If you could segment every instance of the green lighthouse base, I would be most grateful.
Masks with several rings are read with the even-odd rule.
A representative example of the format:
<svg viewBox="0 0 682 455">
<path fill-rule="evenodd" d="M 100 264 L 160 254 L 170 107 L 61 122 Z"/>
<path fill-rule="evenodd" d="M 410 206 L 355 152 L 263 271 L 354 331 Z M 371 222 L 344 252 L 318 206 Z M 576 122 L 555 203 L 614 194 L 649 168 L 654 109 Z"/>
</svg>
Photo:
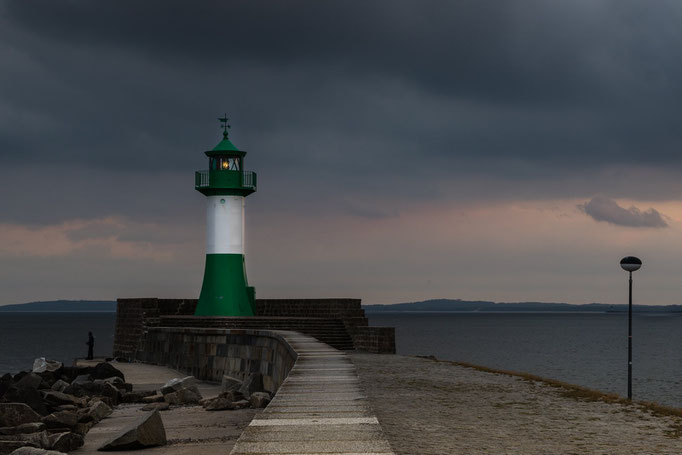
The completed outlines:
<svg viewBox="0 0 682 455">
<path fill-rule="evenodd" d="M 195 312 L 195 316 L 254 316 L 255 301 L 255 292 L 253 287 L 248 287 L 244 261 L 244 256 L 240 254 L 207 254 L 206 258 L 204 278 L 198 303 Z"/>
</svg>

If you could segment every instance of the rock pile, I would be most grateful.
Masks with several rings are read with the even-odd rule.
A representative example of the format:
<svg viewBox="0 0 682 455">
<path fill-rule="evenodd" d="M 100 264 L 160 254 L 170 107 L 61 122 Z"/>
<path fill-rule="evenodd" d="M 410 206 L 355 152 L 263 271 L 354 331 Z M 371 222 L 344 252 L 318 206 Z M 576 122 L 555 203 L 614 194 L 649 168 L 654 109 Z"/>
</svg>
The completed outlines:
<svg viewBox="0 0 682 455">
<path fill-rule="evenodd" d="M 252 373 L 243 382 L 237 379 L 229 376 L 224 376 L 222 382 L 222 391 L 219 396 L 214 398 L 201 400 L 200 404 L 208 411 L 230 410 L 239 409 L 250 407 L 255 408 L 265 408 L 271 399 L 270 394 L 263 387 L 262 375 L 259 373 Z"/>
<path fill-rule="evenodd" d="M 112 407 L 125 400 L 127 395 L 131 393 L 132 385 L 125 382 L 123 373 L 108 363 L 100 363 L 93 367 L 67 367 L 58 362 L 42 359 L 35 360 L 33 370 L 29 372 L 21 372 L 14 375 L 6 374 L 0 378 L 0 455 L 8 454 L 21 447 L 53 450 L 59 452 L 68 452 L 76 449 L 83 445 L 83 438 L 92 426 L 112 413 Z"/>
<path fill-rule="evenodd" d="M 164 411 L 176 406 L 201 405 L 208 411 L 231 410 L 246 408 L 265 408 L 271 399 L 270 394 L 264 390 L 261 373 L 253 373 L 243 381 L 227 376 L 223 376 L 222 391 L 217 397 L 209 398 L 203 398 L 197 386 L 196 379 L 192 376 L 172 379 L 165 384 L 157 392 L 147 392 L 147 396 L 141 397 L 139 401 L 146 404 L 141 410 L 146 411 Z"/>
</svg>

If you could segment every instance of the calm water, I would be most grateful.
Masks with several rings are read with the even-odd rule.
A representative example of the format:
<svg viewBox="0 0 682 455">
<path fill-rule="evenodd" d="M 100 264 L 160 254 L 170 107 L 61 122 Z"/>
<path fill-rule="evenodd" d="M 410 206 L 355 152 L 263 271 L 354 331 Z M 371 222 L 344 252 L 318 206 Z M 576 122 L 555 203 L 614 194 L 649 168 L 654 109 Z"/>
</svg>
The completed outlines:
<svg viewBox="0 0 682 455">
<path fill-rule="evenodd" d="M 88 331 L 92 331 L 95 338 L 94 355 L 99 356 L 112 356 L 115 313 L 4 313 L 0 314 L 0 374 L 31 369 L 34 358 L 41 357 L 61 361 L 68 365 L 72 364 L 74 358 L 87 356 L 87 347 Z"/>
<path fill-rule="evenodd" d="M 627 314 L 488 313 L 368 313 L 372 325 L 395 327 L 398 354 L 419 355 L 434 355 L 442 359 L 464 361 L 491 367 L 528 372 L 626 396 L 627 366 Z M 29 369 L 36 357 L 45 357 L 71 364 L 74 358 L 87 354 L 87 331 L 92 330 L 96 338 L 95 355 L 110 356 L 112 351 L 115 313 L 0 313 L 0 373 Z M 634 316 L 634 347 L 633 352 L 634 374 L 633 394 L 635 399 L 650 400 L 682 408 L 682 314 L 643 315 Z"/>
<path fill-rule="evenodd" d="M 442 359 L 468 362 L 490 367 L 526 372 L 627 396 L 627 314 L 611 313 L 578 314 L 536 313 L 368 313 L 370 325 L 396 327 L 397 353 L 409 355 L 433 355 Z M 633 399 L 654 401 L 682 408 L 682 314 L 641 314 L 633 316 Z"/>
</svg>

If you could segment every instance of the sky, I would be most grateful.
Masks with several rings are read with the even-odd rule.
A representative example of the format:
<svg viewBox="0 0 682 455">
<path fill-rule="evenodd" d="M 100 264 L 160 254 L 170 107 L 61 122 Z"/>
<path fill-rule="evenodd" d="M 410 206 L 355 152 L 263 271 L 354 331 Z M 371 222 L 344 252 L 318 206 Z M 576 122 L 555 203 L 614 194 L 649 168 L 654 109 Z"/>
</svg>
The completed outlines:
<svg viewBox="0 0 682 455">
<path fill-rule="evenodd" d="M 356 297 L 371 305 L 440 298 L 626 304 L 628 275 L 617 265 L 623 256 L 638 255 L 645 265 L 635 273 L 635 304 L 681 304 L 682 205 L 682 3 L 676 0 L 467 1 L 171 1 L 0 0 L 0 305 L 52 299 L 114 299 L 118 297 L 198 297 L 205 256 L 205 197 L 193 189 L 194 171 L 208 168 L 205 154 L 222 138 L 217 118 L 226 113 L 231 120 L 230 140 L 247 153 L 245 167 L 258 173 L 258 191 L 246 199 L 246 260 L 249 281 L 261 298 Z"/>
</svg>

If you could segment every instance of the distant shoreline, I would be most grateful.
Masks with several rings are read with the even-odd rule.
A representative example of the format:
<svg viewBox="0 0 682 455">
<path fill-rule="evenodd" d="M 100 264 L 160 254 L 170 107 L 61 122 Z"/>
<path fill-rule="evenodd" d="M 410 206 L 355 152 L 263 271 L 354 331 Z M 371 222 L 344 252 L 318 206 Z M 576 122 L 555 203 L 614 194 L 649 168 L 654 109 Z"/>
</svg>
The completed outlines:
<svg viewBox="0 0 682 455">
<path fill-rule="evenodd" d="M 0 313 L 78 313 L 101 314 L 116 314 L 116 311 L 106 310 L 7 310 L 3 311 L 0 306 Z"/>
<path fill-rule="evenodd" d="M 0 313 L 20 312 L 41 313 L 70 313 L 74 312 L 97 313 L 115 313 L 117 309 L 117 301 L 89 300 L 57 300 L 55 301 L 47 301 L 31 302 L 19 304 L 9 304 L 0 306 Z"/>
<path fill-rule="evenodd" d="M 470 301 L 447 299 L 434 299 L 425 301 L 382 305 L 376 304 L 362 306 L 366 313 L 411 312 L 486 313 L 628 313 L 628 304 L 605 304 L 601 303 L 575 304 L 548 302 L 503 302 L 481 301 Z M 652 313 L 667 314 L 682 313 L 682 305 L 648 305 L 634 304 L 633 313 Z"/>
</svg>

